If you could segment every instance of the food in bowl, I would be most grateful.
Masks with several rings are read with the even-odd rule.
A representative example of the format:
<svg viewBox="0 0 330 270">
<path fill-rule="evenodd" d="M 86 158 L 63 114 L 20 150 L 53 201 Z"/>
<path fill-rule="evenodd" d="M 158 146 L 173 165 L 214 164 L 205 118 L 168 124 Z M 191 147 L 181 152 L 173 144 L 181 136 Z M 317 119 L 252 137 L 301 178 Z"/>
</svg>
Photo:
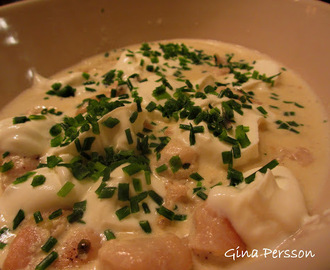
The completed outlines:
<svg viewBox="0 0 330 270">
<path fill-rule="evenodd" d="M 111 51 L 91 58 L 48 79 L 36 75 L 34 86 L 23 93 L 2 110 L 0 126 L 1 173 L 0 218 L 1 237 L 0 264 L 2 269 L 36 269 L 76 267 L 90 269 L 212 269 L 234 263 L 232 254 L 275 247 L 293 234 L 309 220 L 326 165 L 326 153 L 318 149 L 319 145 L 327 145 L 325 118 L 316 98 L 302 80 L 291 71 L 263 54 L 239 46 L 208 40 L 170 40 L 139 44 Z"/>
</svg>

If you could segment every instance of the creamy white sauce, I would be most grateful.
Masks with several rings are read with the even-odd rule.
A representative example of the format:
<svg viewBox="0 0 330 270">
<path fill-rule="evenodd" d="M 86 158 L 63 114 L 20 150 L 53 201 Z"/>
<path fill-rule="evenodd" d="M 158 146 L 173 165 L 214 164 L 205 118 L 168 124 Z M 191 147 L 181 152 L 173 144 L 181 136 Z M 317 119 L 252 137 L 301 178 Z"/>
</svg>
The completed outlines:
<svg viewBox="0 0 330 270">
<path fill-rule="evenodd" d="M 228 216 L 235 228 L 246 244 L 247 244 L 257 249 L 272 246 L 275 238 L 279 243 L 288 237 L 304 224 L 304 219 L 308 218 L 308 213 L 305 204 L 298 182 L 288 169 L 284 167 L 277 167 L 271 171 L 269 169 L 266 174 L 258 172 L 254 181 L 248 185 L 244 183 L 236 187 L 230 187 L 218 186 L 213 188 L 210 193 L 207 202 L 208 206 L 221 215 L 223 213 Z M 250 171 L 245 174 L 249 175 L 255 171 Z"/>
<path fill-rule="evenodd" d="M 244 172 L 245 177 L 276 157 L 280 159 L 280 166 L 264 174 L 258 172 L 254 181 L 250 184 L 242 183 L 235 187 L 228 186 L 227 165 L 222 163 L 222 151 L 231 151 L 231 145 L 220 140 L 212 135 L 203 121 L 197 125 L 204 127 L 204 133 L 195 133 L 196 144 L 191 146 L 198 154 L 198 173 L 203 176 L 208 195 L 207 206 L 220 215 L 226 215 L 237 232 L 250 249 L 277 245 L 300 228 L 308 216 L 312 215 L 312 209 L 327 169 L 327 159 L 328 139 L 322 110 L 316 99 L 305 84 L 292 71 L 282 71 L 281 65 L 261 54 L 238 46 L 210 41 L 186 40 L 184 42 L 208 53 L 223 55 L 233 52 L 235 61 L 242 59 L 248 60 L 254 69 L 268 77 L 282 72 L 274 78 L 274 86 L 253 78 L 232 90 L 253 91 L 256 102 L 251 104 L 252 110 L 245 110 L 243 115 L 234 112 L 235 118 L 233 129 L 228 131 L 229 136 L 235 137 L 235 127 L 241 125 L 250 127 L 247 134 L 251 144 L 242 150 L 240 158 L 233 161 L 234 168 Z M 152 101 L 164 106 L 166 99 L 157 101 L 152 94 L 154 89 L 160 85 L 159 76 L 147 71 L 145 67 L 153 64 L 150 59 L 138 53 L 128 57 L 129 51 L 112 52 L 109 59 L 101 55 L 86 61 L 59 74 L 50 79 L 36 77 L 34 86 L 25 92 L 2 110 L 0 126 L 0 150 L 31 155 L 41 155 L 41 162 L 46 162 L 47 156 L 58 155 L 67 163 L 78 154 L 76 147 L 73 143 L 63 147 L 51 148 L 49 130 L 56 122 L 60 122 L 63 116 L 47 116 L 47 120 L 35 120 L 22 124 L 12 125 L 12 117 L 35 114 L 33 108 L 55 108 L 69 116 L 74 116 L 77 110 L 76 106 L 86 98 L 91 98 L 98 94 L 109 94 L 110 89 L 102 84 L 84 85 L 83 71 L 91 75 L 88 80 L 102 81 L 101 75 L 112 69 L 122 70 L 124 81 L 133 73 L 149 80 L 142 83 L 132 79 L 132 87 L 138 87 L 138 93 L 143 99 L 141 106 L 145 108 Z M 157 205 L 148 197 L 146 201 L 152 210 L 151 214 L 145 214 L 141 211 L 119 221 L 114 211 L 128 204 L 117 200 L 117 196 L 107 199 L 98 199 L 95 193 L 101 181 L 79 181 L 73 177 L 69 170 L 62 166 L 54 169 L 41 168 L 34 171 L 47 177 L 43 186 L 31 187 L 31 179 L 21 184 L 8 186 L 0 195 L 0 228 L 4 226 L 10 227 L 18 209 L 24 209 L 26 216 L 31 215 L 36 211 L 72 207 L 74 202 L 87 200 L 87 208 L 83 218 L 87 225 L 101 234 L 110 227 L 116 234 L 143 234 L 139 225 L 138 220 L 148 220 L 155 234 L 162 231 L 157 225 Z M 100 124 L 100 135 L 96 135 L 90 130 L 81 134 L 79 138 L 81 142 L 88 137 L 95 136 L 91 150 L 102 154 L 105 147 L 112 146 L 117 151 L 135 149 L 137 138 L 144 121 L 157 123 L 153 132 L 157 136 L 165 136 L 164 127 L 168 127 L 169 136 L 178 139 L 182 145 L 190 145 L 189 131 L 178 128 L 179 124 L 194 124 L 192 120 L 183 119 L 178 122 L 164 118 L 159 111 L 148 113 L 144 108 L 134 123 L 129 122 L 129 118 L 136 109 L 134 102 L 109 112 L 98 121 L 101 123 L 109 117 L 117 118 L 121 122 L 112 129 Z M 219 82 L 231 84 L 235 79 L 233 74 L 221 74 L 204 64 L 185 73 L 193 86 L 199 85 L 201 92 L 207 85 Z M 155 172 L 157 164 L 155 157 L 151 157 L 151 186 L 143 181 L 142 190 L 154 190 L 161 196 L 166 197 L 167 178 Z M 178 222 L 167 229 L 181 237 L 189 236 L 194 207 L 178 205 L 180 213 L 187 213 L 187 221 Z M 57 82 L 70 85 L 76 89 L 75 97 L 62 98 L 44 95 Z M 167 82 L 175 89 L 186 85 L 185 81 L 179 81 L 172 74 L 171 66 L 178 66 L 178 61 L 159 58 L 158 66 L 166 67 Z M 112 172 L 108 186 L 117 187 L 119 183 L 131 183 L 131 177 L 124 173 L 122 169 L 127 163 L 118 167 Z M 221 99 L 214 95 L 208 95 L 206 99 L 195 99 L 195 104 L 206 110 L 211 106 L 220 108 L 221 102 L 230 100 L 225 97 Z M 294 128 L 300 132 L 299 134 L 278 128 L 275 120 L 292 121 L 303 125 Z M 299 157 L 291 156 L 302 146 L 314 159 L 310 164 L 301 164 Z M 75 187 L 64 199 L 56 195 L 67 180 L 74 183 Z M 191 189 L 189 194 L 194 204 L 202 201 L 191 190 L 196 187 L 196 181 L 187 178 L 186 185 Z M 125 132 L 129 128 L 132 134 L 133 144 L 128 143 Z M 5 257 L 7 246 L 0 254 L 0 267 Z M 262 106 L 268 112 L 266 117 L 256 108 Z M 142 171 L 133 176 L 144 180 L 144 175 Z M 96 88 L 97 92 L 87 92 L 84 87 Z M 295 111 L 295 115 L 285 116 L 284 113 Z M 129 193 L 136 194 L 131 184 Z M 221 186 L 212 187 L 221 181 Z M 140 47 L 132 47 L 133 51 Z"/>
</svg>

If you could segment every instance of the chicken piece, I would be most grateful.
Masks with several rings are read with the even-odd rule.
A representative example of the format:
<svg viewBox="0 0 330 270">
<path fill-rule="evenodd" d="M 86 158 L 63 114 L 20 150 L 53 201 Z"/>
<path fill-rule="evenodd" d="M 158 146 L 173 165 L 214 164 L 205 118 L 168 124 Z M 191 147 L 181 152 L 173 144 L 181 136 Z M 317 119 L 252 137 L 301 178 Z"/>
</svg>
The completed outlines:
<svg viewBox="0 0 330 270">
<path fill-rule="evenodd" d="M 165 204 L 169 207 L 175 206 L 173 205 L 178 202 L 185 203 L 189 202 L 189 198 L 188 194 L 189 188 L 183 183 L 171 182 L 166 184 L 166 191 Z"/>
<path fill-rule="evenodd" d="M 82 227 L 80 228 L 71 230 L 61 239 L 61 243 L 56 247 L 59 255 L 58 259 L 54 263 L 54 268 L 61 269 L 70 267 L 78 267 L 87 263 L 92 260 L 96 259 L 98 251 L 101 246 L 101 239 L 99 235 L 95 233 L 92 229 Z"/>
<path fill-rule="evenodd" d="M 33 257 L 37 254 L 41 252 L 41 247 L 45 242 L 49 236 L 48 231 L 40 227 L 33 225 L 29 225 L 22 227 L 13 241 L 10 245 L 8 254 L 4 262 L 3 266 L 3 270 L 7 270 L 28 269 L 29 264 L 32 262 Z"/>
<path fill-rule="evenodd" d="M 194 232 L 189 238 L 189 245 L 195 255 L 202 260 L 219 263 L 223 263 L 231 260 L 224 256 L 225 252 L 230 249 L 235 249 L 239 246 L 239 252 L 246 251 L 246 246 L 227 218 L 219 216 L 206 207 L 203 203 L 202 205 L 196 208 L 194 215 Z"/>
<path fill-rule="evenodd" d="M 192 269 L 192 257 L 189 248 L 183 244 L 182 240 L 173 234 L 164 234 L 166 235 L 158 236 L 143 237 L 128 239 L 123 239 L 119 240 L 117 239 L 106 242 L 100 250 L 99 257 L 101 269 L 114 270 L 144 270 L 151 269 L 174 270 L 185 270 Z"/>
<path fill-rule="evenodd" d="M 9 185 L 18 177 L 29 171 L 36 169 L 39 164 L 39 156 L 24 156 L 15 154 L 11 154 L 9 155 L 3 159 L 2 163 L 4 164 L 4 163 L 12 161 L 14 165 L 13 168 L 5 172 L 0 175 L 0 185 L 3 190 Z"/>
<path fill-rule="evenodd" d="M 297 147 L 294 151 L 283 148 L 280 149 L 280 155 L 279 160 L 283 160 L 286 158 L 288 158 L 297 162 L 302 166 L 304 167 L 310 165 L 314 160 L 314 158 L 310 151 L 308 149 L 301 147 Z"/>
<path fill-rule="evenodd" d="M 199 156 L 195 149 L 185 144 L 181 141 L 176 139 L 172 139 L 164 148 L 161 152 L 161 156 L 156 165 L 157 166 L 164 164 L 168 165 L 169 169 L 161 173 L 161 175 L 168 178 L 173 180 L 188 179 L 190 174 L 198 170 L 198 158 Z M 173 173 L 170 168 L 169 161 L 174 156 L 179 156 L 181 160 L 182 164 L 190 165 L 185 169 L 181 168 L 177 171 Z"/>
<path fill-rule="evenodd" d="M 44 220 L 36 225 L 34 219 L 29 219 L 23 222 L 18 230 L 17 234 L 12 243 L 9 244 L 9 251 L 3 265 L 3 270 L 31 269 L 35 269 L 36 265 L 40 263 L 40 258 L 45 257 L 45 253 L 40 248 L 46 243 L 47 239 L 51 236 L 57 239 L 58 241 L 54 248 L 59 255 L 52 265 L 55 269 L 61 269 L 77 267 L 87 263 L 92 260 L 96 259 L 98 251 L 101 246 L 101 237 L 92 230 L 82 225 L 70 225 L 66 218 L 70 211 L 65 211 L 61 217 L 51 220 L 46 218 L 52 212 L 43 213 Z"/>
</svg>

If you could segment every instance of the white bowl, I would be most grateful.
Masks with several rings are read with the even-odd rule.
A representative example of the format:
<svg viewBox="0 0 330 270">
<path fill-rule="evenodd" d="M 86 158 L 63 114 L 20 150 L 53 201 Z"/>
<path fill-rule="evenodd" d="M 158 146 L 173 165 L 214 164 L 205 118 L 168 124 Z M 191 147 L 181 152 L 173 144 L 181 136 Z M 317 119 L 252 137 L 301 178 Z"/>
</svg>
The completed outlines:
<svg viewBox="0 0 330 270">
<path fill-rule="evenodd" d="M 0 60 L 1 66 L 0 77 L 1 107 L 32 83 L 31 70 L 35 70 L 40 74 L 47 77 L 87 57 L 114 48 L 145 41 L 178 38 L 194 38 L 220 40 L 226 42 L 238 44 L 263 52 L 294 70 L 306 81 L 319 97 L 328 115 L 330 111 L 329 76 L 330 50 L 330 5 L 319 1 L 307 0 L 207 0 L 200 1 L 188 0 L 175 1 L 165 0 L 122 1 L 92 0 L 27 0 L 0 8 Z M 277 259 L 258 262 L 250 265 L 251 269 L 277 269 L 281 268 L 304 269 L 326 269 L 330 264 L 328 253 L 330 249 L 330 232 L 329 227 L 295 242 L 290 248 L 313 250 L 317 257 L 303 260 L 295 259 Z M 329 173 L 318 202 L 314 208 L 314 213 L 320 213 L 330 207 L 330 198 L 328 194 L 330 184 Z"/>
</svg>

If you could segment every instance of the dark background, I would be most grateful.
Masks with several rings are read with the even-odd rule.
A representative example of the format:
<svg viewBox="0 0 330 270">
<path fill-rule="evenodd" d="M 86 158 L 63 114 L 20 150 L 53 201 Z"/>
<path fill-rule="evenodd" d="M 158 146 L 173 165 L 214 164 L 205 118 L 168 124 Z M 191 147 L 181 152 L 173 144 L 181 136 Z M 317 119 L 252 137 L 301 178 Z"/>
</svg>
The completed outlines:
<svg viewBox="0 0 330 270">
<path fill-rule="evenodd" d="M 2 5 L 15 2 L 20 1 L 18 0 L 0 0 L 0 5 Z"/>
</svg>

